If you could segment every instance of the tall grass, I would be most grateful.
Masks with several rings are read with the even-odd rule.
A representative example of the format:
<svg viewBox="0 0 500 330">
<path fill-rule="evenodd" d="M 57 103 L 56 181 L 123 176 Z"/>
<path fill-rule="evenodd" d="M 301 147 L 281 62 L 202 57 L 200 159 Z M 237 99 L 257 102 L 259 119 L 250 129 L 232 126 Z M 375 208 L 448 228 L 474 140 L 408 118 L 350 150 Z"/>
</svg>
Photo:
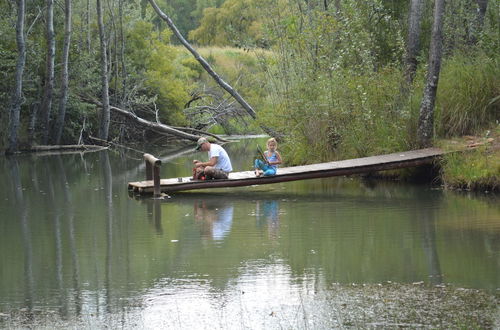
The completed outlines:
<svg viewBox="0 0 500 330">
<path fill-rule="evenodd" d="M 473 134 L 480 129 L 487 127 L 500 118 L 500 56 L 489 58 L 480 53 L 473 54 L 457 54 L 444 62 L 439 83 L 436 107 L 436 129 L 438 137 L 446 137 Z"/>
<path fill-rule="evenodd" d="M 275 95 L 274 103 L 269 113 L 264 115 L 264 121 L 286 135 L 286 142 L 283 146 L 289 164 L 295 164 L 358 157 L 407 149 L 411 144 L 407 128 L 415 117 L 411 113 L 411 107 L 398 102 L 402 73 L 398 68 L 389 67 L 380 71 L 357 75 L 350 72 L 335 71 L 331 75 L 307 77 L 307 75 L 279 82 L 285 87 L 280 87 L 281 95 Z"/>
</svg>

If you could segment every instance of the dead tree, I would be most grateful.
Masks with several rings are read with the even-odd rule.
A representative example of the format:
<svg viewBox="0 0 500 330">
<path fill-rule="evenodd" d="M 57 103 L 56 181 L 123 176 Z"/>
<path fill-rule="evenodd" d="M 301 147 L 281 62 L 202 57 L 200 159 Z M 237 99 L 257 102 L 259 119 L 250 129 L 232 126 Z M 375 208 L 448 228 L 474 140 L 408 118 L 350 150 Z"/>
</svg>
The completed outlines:
<svg viewBox="0 0 500 330">
<path fill-rule="evenodd" d="M 231 118 L 241 118 L 244 122 L 244 112 L 232 99 L 225 97 L 222 93 L 212 89 L 206 89 L 197 93 L 196 93 L 186 105 L 184 111 L 186 117 L 190 119 L 195 128 L 202 130 L 206 130 L 215 125 L 220 124 L 228 133 L 228 120 Z M 199 100 L 204 100 L 204 104 L 200 105 L 191 105 Z"/>
</svg>

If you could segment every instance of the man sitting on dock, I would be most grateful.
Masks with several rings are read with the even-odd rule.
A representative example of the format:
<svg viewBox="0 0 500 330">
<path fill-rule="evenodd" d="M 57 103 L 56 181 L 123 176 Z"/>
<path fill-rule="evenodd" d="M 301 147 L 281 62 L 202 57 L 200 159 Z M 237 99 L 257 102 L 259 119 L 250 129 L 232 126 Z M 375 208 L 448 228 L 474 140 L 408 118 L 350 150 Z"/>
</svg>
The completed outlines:
<svg viewBox="0 0 500 330">
<path fill-rule="evenodd" d="M 204 175 L 206 180 L 213 179 L 228 179 L 228 174 L 232 171 L 232 167 L 230 159 L 227 153 L 220 145 L 211 143 L 206 139 L 206 138 L 202 137 L 197 140 L 197 146 L 196 150 L 206 151 L 208 152 L 209 160 L 206 162 L 202 162 L 198 160 L 193 160 L 195 167 L 195 173 L 194 178 L 198 178 L 202 175 Z"/>
</svg>

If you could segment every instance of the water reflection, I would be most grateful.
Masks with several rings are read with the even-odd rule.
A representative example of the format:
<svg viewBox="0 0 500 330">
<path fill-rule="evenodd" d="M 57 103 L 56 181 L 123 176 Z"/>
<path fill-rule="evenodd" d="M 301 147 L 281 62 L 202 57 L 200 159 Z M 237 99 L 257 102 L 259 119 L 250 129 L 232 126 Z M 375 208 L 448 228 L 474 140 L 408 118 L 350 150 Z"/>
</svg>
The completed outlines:
<svg viewBox="0 0 500 330">
<path fill-rule="evenodd" d="M 433 284 L 441 284 L 443 280 L 436 241 L 436 214 L 435 208 L 426 208 L 424 209 L 417 209 L 415 220 L 420 226 L 422 238 L 422 245 L 427 263 L 429 274 L 429 282 Z"/>
<path fill-rule="evenodd" d="M 63 193 L 66 216 L 67 216 L 68 226 L 69 248 L 71 252 L 72 279 L 75 298 L 75 312 L 78 317 L 81 313 L 82 309 L 82 303 L 80 283 L 80 268 L 75 236 L 75 232 L 74 217 L 75 219 L 73 200 L 66 174 L 65 168 L 62 160 L 60 156 L 57 156 L 57 169 L 61 183 Z"/>
<path fill-rule="evenodd" d="M 28 214 L 28 206 L 23 193 L 23 187 L 21 183 L 19 171 L 19 164 L 17 159 L 12 157 L 8 157 L 7 162 L 8 170 L 11 181 L 11 193 L 14 197 L 14 207 L 20 211 L 20 220 L 22 231 L 22 239 L 24 255 L 24 285 L 25 307 L 29 316 L 28 319 L 31 319 L 33 308 L 34 286 L 33 261 L 33 256 L 32 237 Z"/>
<path fill-rule="evenodd" d="M 233 220 L 233 213 L 234 207 L 232 203 L 220 200 L 208 199 L 202 199 L 194 202 L 193 212 L 195 220 L 200 230 L 201 237 L 204 239 L 211 239 L 217 241 L 223 240 L 230 232 Z"/>
<path fill-rule="evenodd" d="M 498 287 L 500 227 L 497 204 L 415 186 L 373 182 L 368 185 L 350 179 L 320 180 L 285 184 L 178 194 L 167 200 L 146 199 L 139 201 L 128 197 L 125 183 L 136 179 L 137 162 L 121 158 L 110 152 L 87 155 L 0 159 L 0 182 L 6 189 L 1 191 L 0 248 L 0 312 L 25 309 L 27 315 L 43 308 L 64 318 L 93 315 L 103 318 L 146 305 L 151 312 L 161 312 L 163 304 L 175 314 L 177 307 L 188 308 L 195 301 L 203 301 L 208 314 L 226 303 L 237 312 L 242 301 L 261 313 L 262 300 L 272 307 L 275 295 L 286 301 L 317 292 L 331 289 L 332 283 L 376 283 L 388 280 L 409 283 L 420 281 L 435 284 L 444 281 L 470 287 L 484 287 L 494 290 Z M 190 314 L 181 314 L 183 322 L 201 310 L 197 309 Z M 180 174 L 185 167 L 181 157 L 176 165 Z M 270 289 L 274 290 L 272 299 L 267 296 Z"/>
<path fill-rule="evenodd" d="M 279 200 L 273 199 L 268 200 L 258 200 L 254 203 L 256 203 L 256 210 L 255 210 L 257 225 L 260 228 L 266 226 L 268 231 L 268 237 L 273 240 L 276 240 L 279 236 L 280 213 L 279 204 Z"/>
</svg>

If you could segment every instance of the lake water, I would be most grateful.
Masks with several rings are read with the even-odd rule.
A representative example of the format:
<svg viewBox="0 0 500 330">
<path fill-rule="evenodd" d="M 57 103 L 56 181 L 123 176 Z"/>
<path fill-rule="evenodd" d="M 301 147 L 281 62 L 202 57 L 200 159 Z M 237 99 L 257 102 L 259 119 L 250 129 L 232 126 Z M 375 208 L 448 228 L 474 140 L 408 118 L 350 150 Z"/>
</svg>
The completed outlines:
<svg viewBox="0 0 500 330">
<path fill-rule="evenodd" d="M 478 195 L 445 191 L 426 185 L 366 180 L 345 177 L 292 182 L 280 184 L 178 193 L 165 200 L 139 199 L 129 195 L 126 182 L 141 180 L 145 177 L 144 163 L 139 155 L 124 155 L 112 150 L 93 153 L 51 156 L 23 155 L 13 158 L 0 157 L 0 326 L 26 325 L 37 321 L 38 315 L 44 315 L 44 322 L 89 328 L 108 326 L 156 328 L 283 328 L 318 328 L 338 325 L 327 298 L 343 285 L 369 285 L 390 282 L 406 284 L 422 282 L 429 285 L 444 284 L 498 293 L 500 285 L 500 205 L 498 196 L 486 194 Z M 175 151 L 181 156 L 169 157 L 173 150 L 154 151 L 155 155 L 166 160 L 162 168 L 162 177 L 190 176 L 192 158 L 202 159 L 206 155 L 185 149 Z M 256 142 L 264 143 L 265 139 L 249 139 L 226 145 L 236 170 L 250 170 Z M 19 324 L 12 322 L 13 315 L 23 315 Z"/>
</svg>

